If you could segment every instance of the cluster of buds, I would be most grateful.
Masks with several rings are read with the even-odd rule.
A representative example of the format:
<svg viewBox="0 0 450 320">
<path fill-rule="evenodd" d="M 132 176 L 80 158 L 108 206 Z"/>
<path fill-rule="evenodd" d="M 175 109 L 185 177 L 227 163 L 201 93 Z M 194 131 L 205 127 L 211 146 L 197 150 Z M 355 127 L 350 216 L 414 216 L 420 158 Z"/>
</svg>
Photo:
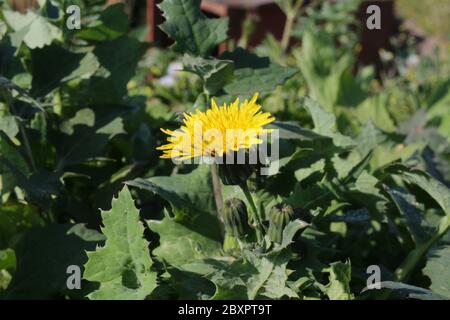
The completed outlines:
<svg viewBox="0 0 450 320">
<path fill-rule="evenodd" d="M 241 200 L 236 198 L 226 200 L 222 211 L 225 228 L 226 236 L 236 239 L 243 239 L 250 231 L 250 227 L 245 203 Z M 278 204 L 273 206 L 269 214 L 269 227 L 267 231 L 267 234 L 272 242 L 278 243 L 282 243 L 283 232 L 284 228 L 294 219 L 294 210 L 289 204 Z M 228 243 L 230 243 L 231 239 L 227 239 Z"/>
<path fill-rule="evenodd" d="M 246 204 L 241 200 L 236 198 L 232 198 L 225 201 L 222 211 L 222 215 L 225 228 L 225 233 L 224 250 L 230 253 L 235 252 L 239 249 L 239 240 L 241 240 L 250 233 L 252 226 L 255 230 L 258 242 L 261 243 L 265 233 L 272 243 L 281 243 L 283 238 L 283 232 L 286 226 L 294 219 L 295 213 L 294 209 L 288 204 L 278 204 L 272 207 L 268 217 L 269 225 L 268 229 L 265 228 L 261 217 L 258 212 L 254 203 L 247 185 L 247 181 L 252 174 L 254 168 L 250 165 L 246 164 L 230 164 L 224 163 L 218 165 L 218 173 L 221 180 L 224 185 L 239 185 L 242 189 L 250 205 L 250 212 L 247 212 Z"/>
</svg>

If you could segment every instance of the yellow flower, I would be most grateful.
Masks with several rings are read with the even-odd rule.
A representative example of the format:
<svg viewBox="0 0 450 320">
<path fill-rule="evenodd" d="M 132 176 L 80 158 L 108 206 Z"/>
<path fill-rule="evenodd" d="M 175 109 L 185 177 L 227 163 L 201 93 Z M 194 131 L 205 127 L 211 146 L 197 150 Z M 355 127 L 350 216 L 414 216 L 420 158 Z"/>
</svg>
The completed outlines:
<svg viewBox="0 0 450 320">
<path fill-rule="evenodd" d="M 161 129 L 164 133 L 168 135 L 167 143 L 156 149 L 164 151 L 161 158 L 171 158 L 179 160 L 183 160 L 195 157 L 207 157 L 222 156 L 241 149 L 249 149 L 253 146 L 262 143 L 261 135 L 266 134 L 273 131 L 262 127 L 275 120 L 270 113 L 260 111 L 261 107 L 256 101 L 258 97 L 257 92 L 250 101 L 246 100 L 241 104 L 238 98 L 230 105 L 225 104 L 219 107 L 213 99 L 211 108 L 204 112 L 197 109 L 194 113 L 185 113 L 183 123 L 185 124 L 179 129 L 174 131 L 165 129 Z"/>
</svg>

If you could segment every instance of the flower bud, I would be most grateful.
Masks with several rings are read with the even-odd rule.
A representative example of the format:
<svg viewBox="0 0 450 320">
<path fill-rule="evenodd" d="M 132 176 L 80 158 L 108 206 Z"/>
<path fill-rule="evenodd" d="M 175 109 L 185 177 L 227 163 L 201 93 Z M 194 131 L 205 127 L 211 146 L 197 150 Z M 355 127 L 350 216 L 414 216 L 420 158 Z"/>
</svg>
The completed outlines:
<svg viewBox="0 0 450 320">
<path fill-rule="evenodd" d="M 248 178 L 249 178 L 253 171 L 251 165 L 247 164 L 228 164 L 224 163 L 218 165 L 218 173 L 221 180 L 224 185 L 239 185 L 246 182 Z"/>
<path fill-rule="evenodd" d="M 292 219 L 294 215 L 294 209 L 290 205 L 284 204 L 278 204 L 273 206 L 269 214 L 269 225 L 268 234 L 271 241 L 278 243 L 282 242 L 283 231 L 285 227 Z"/>
<path fill-rule="evenodd" d="M 248 222 L 247 209 L 245 203 L 241 200 L 236 198 L 232 198 L 225 201 L 223 209 L 223 216 L 225 227 L 226 234 L 230 235 L 234 237 L 240 238 L 244 236 L 248 233 L 250 228 Z"/>
</svg>

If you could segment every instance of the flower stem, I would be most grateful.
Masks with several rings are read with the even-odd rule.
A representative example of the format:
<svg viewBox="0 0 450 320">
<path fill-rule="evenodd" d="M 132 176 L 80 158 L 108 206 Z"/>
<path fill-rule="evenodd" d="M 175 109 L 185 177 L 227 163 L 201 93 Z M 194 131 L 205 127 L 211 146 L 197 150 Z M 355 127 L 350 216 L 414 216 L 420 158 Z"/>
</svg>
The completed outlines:
<svg viewBox="0 0 450 320">
<path fill-rule="evenodd" d="M 221 212 L 221 210 L 223 206 L 223 201 L 222 197 L 220 181 L 216 164 L 215 163 L 211 165 L 211 170 L 213 189 L 214 197 L 219 218 L 222 219 Z"/>
<path fill-rule="evenodd" d="M 262 241 L 263 236 L 262 231 L 262 222 L 252 196 L 249 190 L 246 182 L 244 182 L 239 185 L 243 192 L 250 206 L 250 213 L 252 222 L 255 226 L 257 239 L 258 243 L 261 243 Z"/>
</svg>

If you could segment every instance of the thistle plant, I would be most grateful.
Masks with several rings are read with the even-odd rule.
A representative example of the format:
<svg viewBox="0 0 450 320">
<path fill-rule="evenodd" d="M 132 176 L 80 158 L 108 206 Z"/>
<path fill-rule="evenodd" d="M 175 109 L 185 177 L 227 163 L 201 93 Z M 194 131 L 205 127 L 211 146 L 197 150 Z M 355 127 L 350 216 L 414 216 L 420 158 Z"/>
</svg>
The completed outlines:
<svg viewBox="0 0 450 320">
<path fill-rule="evenodd" d="M 84 9 L 81 30 L 64 30 L 65 6 L 61 1 L 39 1 L 39 9 L 23 14 L 12 11 L 5 1 L 0 6 L 0 299 L 264 299 L 326 300 L 387 298 L 450 299 L 449 247 L 450 217 L 450 155 L 447 66 L 430 56 L 425 64 L 403 75 L 402 71 L 387 83 L 374 79 L 371 70 L 355 68 L 351 58 L 355 53 L 352 41 L 344 41 L 355 25 L 353 11 L 360 1 L 319 1 L 277 0 L 288 17 L 282 41 L 270 35 L 257 48 L 228 46 L 228 52 L 213 54 L 227 43 L 228 18 L 210 19 L 200 9 L 201 0 L 163 0 L 160 5 L 165 21 L 160 27 L 173 41 L 173 47 L 149 50 L 139 32 L 129 33 L 122 4 Z M 389 291 L 371 289 L 380 272 L 376 285 Z M 301 32 L 293 32 L 298 17 Z M 404 65 L 393 59 L 393 68 Z"/>
<path fill-rule="evenodd" d="M 255 94 L 251 100 L 246 100 L 241 104 L 238 98 L 231 105 L 223 104 L 219 108 L 213 98 L 210 109 L 203 112 L 197 109 L 194 113 L 184 113 L 183 126 L 179 129 L 174 131 L 165 129 L 160 129 L 169 136 L 167 139 L 168 143 L 157 149 L 164 151 L 160 158 L 180 160 L 185 160 L 197 157 L 219 158 L 221 163 L 218 164 L 218 173 L 221 180 L 225 185 L 236 185 L 240 186 L 250 206 L 252 224 L 256 231 L 258 242 L 262 241 L 263 234 L 261 216 L 256 207 L 247 186 L 247 180 L 252 173 L 251 165 L 245 164 L 237 164 L 235 157 L 231 157 L 233 163 L 227 163 L 230 154 L 249 149 L 264 142 L 259 135 L 273 131 L 263 127 L 275 120 L 270 113 L 261 111 L 261 107 L 257 102 L 258 94 Z"/>
</svg>

